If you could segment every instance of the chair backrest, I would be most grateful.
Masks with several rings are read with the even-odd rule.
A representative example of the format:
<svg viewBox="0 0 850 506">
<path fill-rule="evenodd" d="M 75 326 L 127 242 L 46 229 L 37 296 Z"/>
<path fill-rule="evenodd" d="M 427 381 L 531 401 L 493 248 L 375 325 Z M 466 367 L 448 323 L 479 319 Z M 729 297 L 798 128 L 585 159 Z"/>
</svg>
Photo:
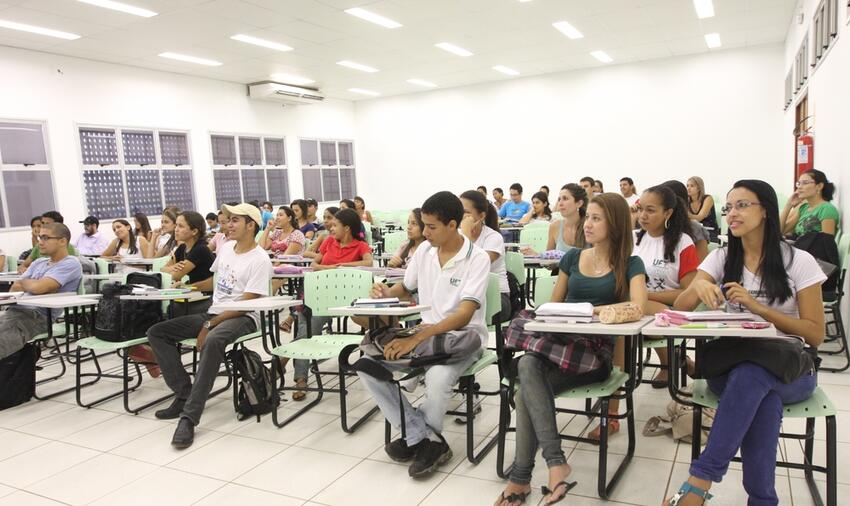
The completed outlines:
<svg viewBox="0 0 850 506">
<path fill-rule="evenodd" d="M 536 251 L 541 252 L 546 250 L 548 239 L 548 227 L 524 227 L 520 233 L 520 244 L 526 244 Z"/>
<path fill-rule="evenodd" d="M 709 253 L 713 251 L 719 247 L 719 243 L 709 242 L 707 246 L 707 249 Z"/>
<path fill-rule="evenodd" d="M 848 264 L 848 259 L 850 251 L 850 235 L 845 235 L 840 238 L 838 245 L 838 249 L 840 264 L 840 269 L 846 269 L 850 268 Z"/>
<path fill-rule="evenodd" d="M 544 221 L 532 221 L 525 225 L 524 224 L 524 229 L 542 228 L 546 228 L 548 230 L 549 225 L 550 227 L 550 222 Z"/>
<path fill-rule="evenodd" d="M 526 282 L 526 271 L 524 265 L 523 256 L 521 253 L 514 251 L 509 251 L 505 253 L 506 270 L 512 273 L 517 278 L 519 285 L 524 285 Z"/>
<path fill-rule="evenodd" d="M 721 199 L 714 197 L 715 207 L 715 212 L 718 223 L 720 230 L 720 234 L 724 235 L 728 235 L 728 225 L 724 216 L 723 217 L 722 208 L 725 204 L 725 198 Z"/>
<path fill-rule="evenodd" d="M 18 267 L 18 258 L 13 255 L 6 255 L 6 263 L 5 268 L 6 272 L 16 272 Z"/>
<path fill-rule="evenodd" d="M 535 307 L 539 307 L 540 305 L 551 301 L 552 293 L 556 282 L 558 278 L 555 276 L 545 277 L 537 278 L 534 288 L 534 301 Z"/>
<path fill-rule="evenodd" d="M 407 232 L 403 231 L 395 231 L 387 233 L 383 236 L 384 238 L 384 251 L 390 254 L 394 253 L 400 246 L 402 244 L 408 240 Z"/>
<path fill-rule="evenodd" d="M 151 268 L 151 272 L 159 272 L 168 262 L 171 257 L 167 255 L 162 257 L 154 258 Z"/>
<path fill-rule="evenodd" d="M 109 264 L 106 259 L 102 258 L 95 258 L 96 272 L 98 274 L 109 274 Z"/>
<path fill-rule="evenodd" d="M 365 223 L 363 225 L 365 236 L 365 242 L 370 245 L 373 245 L 373 242 L 372 227 Z"/>
<path fill-rule="evenodd" d="M 335 269 L 306 273 L 304 279 L 304 304 L 310 308 L 313 316 L 330 316 L 328 309 L 334 307 L 349 306 L 353 300 L 368 297 L 373 283 L 373 276 L 371 272 L 355 269 Z"/>
<path fill-rule="evenodd" d="M 489 327 L 495 316 L 501 312 L 501 298 L 499 276 L 490 272 L 486 291 L 485 314 L 485 321 Z"/>
</svg>

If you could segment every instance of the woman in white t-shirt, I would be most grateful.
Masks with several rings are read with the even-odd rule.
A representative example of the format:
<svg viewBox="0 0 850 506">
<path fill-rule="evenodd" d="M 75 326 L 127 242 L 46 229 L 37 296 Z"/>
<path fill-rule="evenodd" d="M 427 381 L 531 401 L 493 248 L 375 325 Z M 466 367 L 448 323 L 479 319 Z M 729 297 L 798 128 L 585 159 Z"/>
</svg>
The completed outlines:
<svg viewBox="0 0 850 506">
<path fill-rule="evenodd" d="M 634 254 L 643 260 L 646 271 L 648 298 L 645 314 L 653 314 L 663 311 L 673 304 L 682 291 L 688 288 L 696 273 L 699 262 L 693 241 L 687 233 L 689 221 L 684 203 L 668 187 L 656 186 L 644 191 L 640 198 L 638 208 L 638 222 L 641 229 L 634 232 L 635 240 Z M 653 388 L 665 388 L 667 384 L 667 348 L 655 348 L 660 364 L 664 367 L 652 381 Z M 688 367 L 692 373 L 692 364 L 689 360 Z"/>
<path fill-rule="evenodd" d="M 146 239 L 140 236 L 136 236 L 129 222 L 123 219 L 117 219 L 113 221 L 112 228 L 116 237 L 105 250 L 101 256 L 107 259 L 122 263 L 116 265 L 114 269 L 114 273 L 125 273 L 144 271 L 143 267 L 133 266 L 132 259 L 151 258 L 148 253 L 149 245 Z"/>
<path fill-rule="evenodd" d="M 163 210 L 160 223 L 160 227 L 154 230 L 150 243 L 148 256 L 154 258 L 170 256 L 177 247 L 174 231 L 175 231 L 177 215 L 181 212 L 177 207 L 168 207 Z"/>
<path fill-rule="evenodd" d="M 464 217 L 460 225 L 461 231 L 472 243 L 487 252 L 491 262 L 490 272 L 497 275 L 499 279 L 501 302 L 501 310 L 493 319 L 503 322 L 509 320 L 511 316 L 510 288 L 508 283 L 505 256 L 504 239 L 498 230 L 498 215 L 495 209 L 479 191 L 469 190 L 459 196 L 464 208 Z"/>
<path fill-rule="evenodd" d="M 752 313 L 775 325 L 781 335 L 797 336 L 809 346 L 816 347 L 822 343 L 824 336 L 824 316 L 820 286 L 826 277 L 812 256 L 785 243 L 781 237 L 777 197 L 772 187 L 761 180 L 740 180 L 727 195 L 725 209 L 729 232 L 728 246 L 712 252 L 700 266 L 692 285 L 676 299 L 675 308 L 692 311 L 700 302 L 715 310 L 724 303 Z M 751 504 L 778 504 L 775 485 L 776 450 L 784 405 L 800 402 L 808 398 L 816 388 L 817 378 L 813 367 L 788 384 L 753 359 L 732 366 L 728 372 L 708 379 L 709 387 L 721 397 L 705 450 L 690 466 L 690 476 L 669 504 L 698 504 L 702 498 L 709 499 L 708 490 L 713 482 L 721 482 L 731 460 L 740 449 L 743 461 L 743 481 Z M 762 346 L 766 340 L 749 341 L 751 347 Z M 778 339 L 766 342 L 780 344 Z M 746 355 L 744 347 L 740 356 Z"/>
</svg>

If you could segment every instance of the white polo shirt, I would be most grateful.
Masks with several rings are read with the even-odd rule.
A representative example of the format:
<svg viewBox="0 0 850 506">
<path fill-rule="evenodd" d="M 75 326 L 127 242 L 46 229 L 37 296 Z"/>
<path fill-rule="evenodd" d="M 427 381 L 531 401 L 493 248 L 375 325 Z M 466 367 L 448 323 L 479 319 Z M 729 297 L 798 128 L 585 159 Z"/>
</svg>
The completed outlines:
<svg viewBox="0 0 850 506">
<path fill-rule="evenodd" d="M 465 236 L 463 245 L 457 254 L 441 268 L 437 250 L 426 240 L 417 249 L 405 273 L 404 286 L 410 293 L 418 291 L 420 304 L 431 306 L 431 309 L 422 313 L 422 322 L 435 325 L 457 310 L 462 300 L 471 300 L 477 303 L 478 307 L 468 325 L 461 330 L 473 331 L 481 338 L 482 346 L 486 346 L 488 335 L 485 319 L 486 294 L 490 270 L 490 259 L 485 251 L 474 245 Z"/>
<path fill-rule="evenodd" d="M 504 238 L 500 233 L 485 225 L 482 230 L 478 238 L 473 244 L 487 252 L 492 252 L 497 254 L 497 259 L 491 263 L 491 272 L 499 277 L 500 293 L 509 293 L 510 291 L 507 275 L 505 256 L 505 251 Z"/>
</svg>

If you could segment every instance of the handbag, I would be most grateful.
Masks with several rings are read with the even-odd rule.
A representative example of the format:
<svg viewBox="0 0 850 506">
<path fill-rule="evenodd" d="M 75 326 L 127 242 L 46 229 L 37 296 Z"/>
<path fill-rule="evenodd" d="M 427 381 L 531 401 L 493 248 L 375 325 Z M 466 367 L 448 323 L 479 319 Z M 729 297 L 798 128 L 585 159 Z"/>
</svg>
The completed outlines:
<svg viewBox="0 0 850 506">
<path fill-rule="evenodd" d="M 733 337 L 715 339 L 704 344 L 701 355 L 697 363 L 697 372 L 704 378 L 709 379 L 721 376 L 727 373 L 740 363 L 749 362 L 759 365 L 775 375 L 784 384 L 792 383 L 802 376 L 816 370 L 818 362 L 816 348 L 806 348 L 801 340 L 784 338 L 776 339 L 745 339 Z"/>
</svg>

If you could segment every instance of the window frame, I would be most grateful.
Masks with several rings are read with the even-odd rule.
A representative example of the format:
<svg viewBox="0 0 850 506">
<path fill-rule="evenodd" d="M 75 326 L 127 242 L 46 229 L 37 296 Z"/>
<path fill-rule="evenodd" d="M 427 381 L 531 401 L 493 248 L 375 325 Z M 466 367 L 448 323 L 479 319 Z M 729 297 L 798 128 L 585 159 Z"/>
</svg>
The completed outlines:
<svg viewBox="0 0 850 506">
<path fill-rule="evenodd" d="M 353 198 L 357 193 L 357 176 L 354 140 L 350 139 L 318 138 L 316 137 L 303 137 L 299 139 L 299 149 L 304 141 L 315 142 L 317 153 L 317 158 L 318 164 L 314 165 L 305 165 L 303 162 L 303 152 L 301 152 L 302 188 L 304 184 L 304 171 L 318 171 L 319 175 L 320 191 L 320 198 L 315 199 L 321 204 L 335 203 L 342 199 Z M 340 199 L 336 200 L 332 199 L 328 200 L 325 194 L 324 183 L 324 170 L 335 170 L 340 195 Z M 342 169 L 348 169 L 353 170 L 354 178 L 354 194 L 350 196 L 343 194 L 343 187 L 341 173 Z M 325 165 L 322 156 L 322 143 L 330 143 L 334 143 L 335 165 Z M 342 165 L 340 158 L 340 144 L 346 144 L 350 145 L 350 165 Z M 306 188 L 304 188 L 305 199 L 309 197 L 306 192 Z"/>
<path fill-rule="evenodd" d="M 45 164 L 7 164 L 3 162 L 2 153 L 0 153 L 0 199 L 2 203 L 0 210 L 3 220 L 3 224 L 0 231 L 18 231 L 31 229 L 29 223 L 18 226 L 12 226 L 9 212 L 7 195 L 4 176 L 5 172 L 42 172 L 46 171 L 49 173 L 53 197 L 52 210 L 59 211 L 57 199 L 55 173 L 49 141 L 49 127 L 47 119 L 31 119 L 0 117 L 0 124 L 6 123 L 39 125 L 41 129 L 45 159 Z"/>
<path fill-rule="evenodd" d="M 210 159 L 212 170 L 212 191 L 214 199 L 218 205 L 218 197 L 215 190 L 216 184 L 216 172 L 223 170 L 236 170 L 239 177 L 239 188 L 240 202 L 246 202 L 253 199 L 246 199 L 243 177 L 243 170 L 263 170 L 265 189 L 265 197 L 259 202 L 268 201 L 272 202 L 273 206 L 288 205 L 290 202 L 273 202 L 270 196 L 270 177 L 269 170 L 284 170 L 284 196 L 291 199 L 291 188 L 289 166 L 289 157 L 286 142 L 286 135 L 280 134 L 268 134 L 237 132 L 209 131 L 207 138 L 209 139 Z M 232 165 L 215 164 L 212 154 L 212 136 L 232 137 L 234 142 L 236 157 L 236 163 Z M 242 156 L 240 142 L 240 138 L 249 138 L 259 140 L 260 156 L 260 164 L 246 165 L 242 163 Z M 266 139 L 281 142 L 283 150 L 283 164 L 270 164 L 267 159 L 266 146 Z"/>
</svg>

